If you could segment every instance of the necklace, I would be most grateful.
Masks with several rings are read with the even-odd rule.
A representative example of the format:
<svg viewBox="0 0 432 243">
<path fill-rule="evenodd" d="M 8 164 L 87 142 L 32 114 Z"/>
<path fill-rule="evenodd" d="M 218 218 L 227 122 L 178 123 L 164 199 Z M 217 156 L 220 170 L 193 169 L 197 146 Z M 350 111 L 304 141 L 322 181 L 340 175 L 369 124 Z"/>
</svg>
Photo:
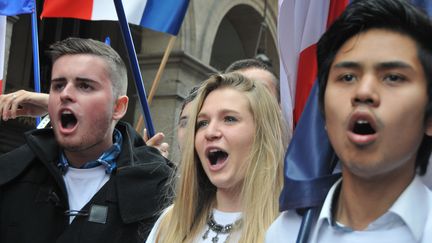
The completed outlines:
<svg viewBox="0 0 432 243">
<path fill-rule="evenodd" d="M 208 235 L 210 230 L 216 233 L 216 236 L 213 237 L 212 240 L 213 243 L 217 243 L 219 239 L 219 234 L 228 234 L 227 239 L 226 237 L 225 243 L 229 240 L 230 235 L 233 230 L 236 230 L 241 227 L 242 222 L 241 218 L 235 221 L 234 223 L 225 225 L 221 225 L 217 223 L 214 219 L 213 210 L 209 215 L 209 217 L 207 221 L 208 228 L 202 237 L 204 240 L 208 238 Z"/>
</svg>

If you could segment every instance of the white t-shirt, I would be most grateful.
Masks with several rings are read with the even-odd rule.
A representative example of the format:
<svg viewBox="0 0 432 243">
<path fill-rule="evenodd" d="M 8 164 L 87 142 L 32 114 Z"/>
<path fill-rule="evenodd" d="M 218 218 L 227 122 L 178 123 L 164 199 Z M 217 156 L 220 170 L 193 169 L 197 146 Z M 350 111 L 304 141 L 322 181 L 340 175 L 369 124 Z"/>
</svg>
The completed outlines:
<svg viewBox="0 0 432 243">
<path fill-rule="evenodd" d="M 241 212 L 223 212 L 213 208 L 213 213 L 214 219 L 216 223 L 222 225 L 233 224 L 237 220 L 241 218 L 242 214 Z M 192 242 L 197 243 L 213 243 L 212 239 L 216 236 L 216 232 L 211 230 L 209 231 L 206 239 L 202 239 L 205 233 L 209 227 L 206 225 Z M 240 237 L 240 232 L 241 231 L 237 230 L 232 232 L 229 234 L 219 234 L 217 243 L 222 243 L 226 240 L 229 235 L 229 243 L 237 243 Z M 145 243 L 156 243 L 156 233 L 158 230 L 161 220 L 165 215 L 169 208 L 164 211 L 164 212 L 159 218 L 154 226 L 151 231 Z"/>
<path fill-rule="evenodd" d="M 68 195 L 69 206 L 69 210 L 81 210 L 108 180 L 110 175 L 106 174 L 105 170 L 105 166 L 101 165 L 93 168 L 84 169 L 80 169 L 69 167 L 67 173 L 63 177 Z M 70 216 L 70 224 L 75 217 L 76 216 Z"/>
</svg>

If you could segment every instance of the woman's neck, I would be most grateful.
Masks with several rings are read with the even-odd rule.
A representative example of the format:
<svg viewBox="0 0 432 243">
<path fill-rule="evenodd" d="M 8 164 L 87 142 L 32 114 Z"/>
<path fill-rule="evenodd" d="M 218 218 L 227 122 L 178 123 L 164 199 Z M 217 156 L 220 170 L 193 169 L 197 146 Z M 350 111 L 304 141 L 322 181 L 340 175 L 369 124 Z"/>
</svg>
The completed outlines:
<svg viewBox="0 0 432 243">
<path fill-rule="evenodd" d="M 215 208 L 221 211 L 226 212 L 238 212 L 242 211 L 241 194 L 240 190 L 233 190 L 217 189 L 216 196 L 216 203 Z"/>
</svg>

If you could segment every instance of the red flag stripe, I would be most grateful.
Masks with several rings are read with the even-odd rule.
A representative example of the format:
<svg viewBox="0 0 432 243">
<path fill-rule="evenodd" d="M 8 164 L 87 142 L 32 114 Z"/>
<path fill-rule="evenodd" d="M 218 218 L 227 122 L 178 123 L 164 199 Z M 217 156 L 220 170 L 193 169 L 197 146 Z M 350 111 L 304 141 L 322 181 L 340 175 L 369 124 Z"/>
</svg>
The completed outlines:
<svg viewBox="0 0 432 243">
<path fill-rule="evenodd" d="M 298 67 L 298 72 L 296 86 L 295 102 L 294 113 L 294 124 L 297 124 L 309 96 L 310 91 L 316 79 L 317 72 L 316 49 L 316 44 L 314 44 L 301 51 L 299 58 Z M 330 0 L 329 11 L 327 19 L 327 27 L 342 13 L 349 1 L 347 0 Z"/>
<path fill-rule="evenodd" d="M 72 0 L 74 1 L 68 0 L 45 0 L 42 13 L 41 14 L 41 18 L 46 17 L 58 17 L 75 18 L 87 20 L 91 20 L 93 4 L 93 0 Z M 65 4 L 69 7 L 64 8 Z"/>
<path fill-rule="evenodd" d="M 294 124 L 297 124 L 309 96 L 310 91 L 316 78 L 317 72 L 316 49 L 316 44 L 314 44 L 303 50 L 300 54 L 298 65 L 297 76 L 296 89 L 294 113 Z"/>
<path fill-rule="evenodd" d="M 349 1 L 350 0 L 331 0 L 329 8 L 329 10 L 327 22 L 327 28 L 335 21 L 344 10 L 347 5 L 348 5 Z"/>
</svg>

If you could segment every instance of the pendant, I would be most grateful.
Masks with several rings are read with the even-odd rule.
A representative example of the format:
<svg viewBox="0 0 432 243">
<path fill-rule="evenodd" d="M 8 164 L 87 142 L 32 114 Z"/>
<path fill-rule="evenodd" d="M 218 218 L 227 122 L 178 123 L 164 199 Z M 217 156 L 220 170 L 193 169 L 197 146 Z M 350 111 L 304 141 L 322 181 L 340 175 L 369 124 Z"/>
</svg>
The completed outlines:
<svg viewBox="0 0 432 243">
<path fill-rule="evenodd" d="M 218 233 L 216 236 L 212 238 L 212 243 L 217 243 L 219 239 L 218 237 Z"/>
<path fill-rule="evenodd" d="M 210 227 L 209 227 L 202 237 L 203 241 L 204 240 L 208 238 L 209 230 L 210 232 Z"/>
</svg>

